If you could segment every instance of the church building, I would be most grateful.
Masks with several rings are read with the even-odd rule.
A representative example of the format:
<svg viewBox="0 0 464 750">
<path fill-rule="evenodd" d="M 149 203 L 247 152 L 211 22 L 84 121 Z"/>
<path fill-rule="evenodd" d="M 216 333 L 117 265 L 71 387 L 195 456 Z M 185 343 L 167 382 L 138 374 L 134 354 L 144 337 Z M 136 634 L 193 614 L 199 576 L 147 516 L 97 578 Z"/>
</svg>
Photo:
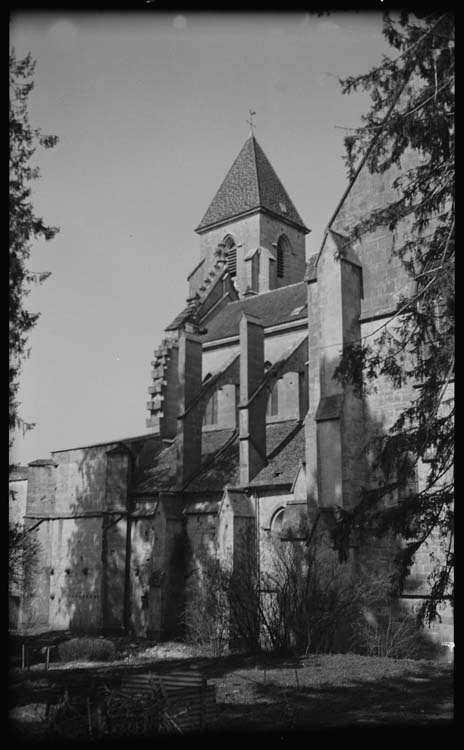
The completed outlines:
<svg viewBox="0 0 464 750">
<path fill-rule="evenodd" d="M 306 260 L 306 240 L 309 230 L 254 135 L 250 134 L 195 230 L 199 238 L 200 260 L 189 274 L 186 306 L 165 329 L 165 337 L 154 352 L 148 389 L 146 433 L 135 437 L 59 451 L 29 464 L 25 521 L 42 545 L 39 569 L 20 610 L 21 625 L 86 632 L 127 632 L 161 638 L 180 635 L 192 577 L 200 578 L 205 560 L 217 560 L 230 570 L 239 569 L 244 540 L 252 538 L 253 554 L 263 560 L 267 540 L 273 536 L 291 545 L 305 540 L 318 522 L 330 529 L 335 509 L 356 505 L 366 481 L 365 441 L 377 430 L 387 430 L 412 395 L 407 389 L 396 390 L 388 383 L 363 399 L 333 377 L 343 345 L 372 333 L 395 312 L 397 300 L 410 282 L 393 251 L 398 237 L 379 227 L 354 245 L 347 239 L 360 217 L 392 197 L 395 172 L 373 176 L 364 165 L 348 186 L 328 224 L 320 250 Z M 405 598 L 412 605 L 426 596 L 427 552 L 420 552 Z M 448 612 L 431 637 L 452 641 L 452 621 Z"/>
</svg>

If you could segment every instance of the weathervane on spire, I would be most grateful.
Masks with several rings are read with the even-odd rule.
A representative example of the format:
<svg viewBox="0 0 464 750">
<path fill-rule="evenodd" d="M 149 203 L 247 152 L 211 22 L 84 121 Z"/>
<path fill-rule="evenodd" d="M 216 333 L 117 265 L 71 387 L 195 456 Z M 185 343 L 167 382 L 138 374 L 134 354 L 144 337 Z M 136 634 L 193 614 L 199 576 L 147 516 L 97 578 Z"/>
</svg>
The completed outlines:
<svg viewBox="0 0 464 750">
<path fill-rule="evenodd" d="M 256 127 L 253 122 L 253 116 L 256 115 L 256 112 L 250 109 L 249 112 L 250 116 L 250 120 L 245 121 L 250 125 L 250 131 L 251 135 L 253 133 L 253 129 Z"/>
</svg>

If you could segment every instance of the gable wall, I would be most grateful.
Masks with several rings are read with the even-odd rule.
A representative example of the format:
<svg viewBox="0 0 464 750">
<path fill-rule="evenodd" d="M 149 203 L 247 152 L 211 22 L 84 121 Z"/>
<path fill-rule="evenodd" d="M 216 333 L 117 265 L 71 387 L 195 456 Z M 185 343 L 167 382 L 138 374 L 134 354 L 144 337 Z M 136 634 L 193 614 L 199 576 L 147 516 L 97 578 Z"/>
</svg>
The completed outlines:
<svg viewBox="0 0 464 750">
<path fill-rule="evenodd" d="M 363 236 L 361 241 L 354 244 L 353 248 L 363 268 L 363 294 L 361 318 L 386 312 L 391 312 L 395 307 L 399 294 L 409 292 L 410 278 L 406 275 L 399 259 L 393 256 L 394 250 L 402 244 L 407 226 L 399 224 L 394 234 L 385 226 Z M 400 173 L 399 169 L 395 167 L 383 174 L 370 174 L 366 166 L 361 171 L 344 202 L 336 219 L 333 228 L 343 234 L 348 235 L 356 223 L 366 218 L 372 210 L 383 206 L 390 201 L 397 199 L 399 193 L 393 188 L 393 183 Z M 402 169 L 413 167 L 417 162 L 417 156 L 412 152 L 407 152 L 402 161 Z"/>
</svg>

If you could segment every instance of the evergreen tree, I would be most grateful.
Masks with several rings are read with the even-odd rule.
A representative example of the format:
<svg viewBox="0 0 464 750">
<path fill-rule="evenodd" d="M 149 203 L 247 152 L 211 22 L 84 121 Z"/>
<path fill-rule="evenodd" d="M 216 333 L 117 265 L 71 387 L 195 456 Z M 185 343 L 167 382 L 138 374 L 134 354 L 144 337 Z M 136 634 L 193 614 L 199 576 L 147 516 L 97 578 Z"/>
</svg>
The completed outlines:
<svg viewBox="0 0 464 750">
<path fill-rule="evenodd" d="M 31 183 L 39 177 L 39 169 L 30 164 L 38 146 L 49 148 L 54 146 L 58 140 L 56 136 L 43 136 L 40 130 L 31 128 L 28 113 L 28 97 L 34 86 L 33 79 L 35 64 L 29 53 L 23 60 L 18 60 L 13 49 L 9 59 L 9 139 L 10 143 L 9 162 L 9 345 L 10 360 L 9 365 L 9 421 L 10 433 L 19 426 L 28 426 L 20 419 L 17 395 L 22 361 L 28 356 L 27 345 L 29 331 L 35 326 L 39 315 L 28 311 L 25 306 L 25 301 L 31 282 L 40 283 L 50 274 L 32 273 L 27 266 L 33 240 L 41 238 L 48 240 L 54 237 L 59 229 L 45 225 L 44 220 L 36 215 L 31 200 Z"/>
<path fill-rule="evenodd" d="M 441 545 L 441 553 L 433 559 L 433 569 L 429 577 L 430 593 L 419 613 L 420 621 L 430 622 L 439 617 L 439 606 L 449 599 L 453 603 L 454 465 L 454 211 L 454 19 L 451 12 L 385 13 L 382 32 L 396 52 L 368 73 L 340 81 L 345 94 L 361 89 L 370 93 L 372 103 L 361 128 L 350 137 L 347 164 L 353 169 L 353 158 L 357 160 L 357 171 L 365 164 L 372 173 L 383 173 L 394 165 L 401 167 L 401 158 L 413 149 L 417 155 L 416 167 L 401 171 L 394 184 L 399 191 L 396 199 L 367 216 L 354 227 L 351 240 L 382 226 L 393 232 L 408 227 L 400 246 L 394 251 L 411 279 L 411 291 L 400 299 L 392 321 L 382 326 L 377 338 L 369 337 L 345 348 L 336 376 L 343 382 L 354 385 L 362 395 L 377 387 L 381 378 L 388 378 L 397 389 L 413 383 L 416 396 L 400 414 L 388 433 L 374 439 L 369 446 L 376 457 L 373 467 L 382 472 L 379 486 L 365 489 L 359 506 L 351 512 L 341 510 L 335 538 L 342 557 L 346 554 L 348 541 L 354 528 L 368 529 L 379 537 L 392 532 L 404 539 L 393 582 L 396 593 L 400 591 L 418 550 L 433 539 Z M 429 467 L 421 485 L 416 480 L 418 467 Z M 390 503 L 392 491 L 397 493 L 398 502 Z"/>
<path fill-rule="evenodd" d="M 38 146 L 53 147 L 57 141 L 56 136 L 42 136 L 41 131 L 31 127 L 28 114 L 28 97 L 33 88 L 33 76 L 35 64 L 30 55 L 18 61 L 13 49 L 9 58 L 9 292 L 9 425 L 11 446 L 13 431 L 20 426 L 26 428 L 31 427 L 20 418 L 17 397 L 22 362 L 28 355 L 27 345 L 29 333 L 36 323 L 39 315 L 28 311 L 25 306 L 25 298 L 28 294 L 31 282 L 40 283 L 50 274 L 30 272 L 28 265 L 33 240 L 41 238 L 52 239 L 57 232 L 57 228 L 47 226 L 42 219 L 36 215 L 31 200 L 31 182 L 39 177 L 39 169 L 30 164 Z M 10 591 L 22 587 L 36 560 L 39 546 L 21 522 L 9 521 L 9 583 Z"/>
</svg>

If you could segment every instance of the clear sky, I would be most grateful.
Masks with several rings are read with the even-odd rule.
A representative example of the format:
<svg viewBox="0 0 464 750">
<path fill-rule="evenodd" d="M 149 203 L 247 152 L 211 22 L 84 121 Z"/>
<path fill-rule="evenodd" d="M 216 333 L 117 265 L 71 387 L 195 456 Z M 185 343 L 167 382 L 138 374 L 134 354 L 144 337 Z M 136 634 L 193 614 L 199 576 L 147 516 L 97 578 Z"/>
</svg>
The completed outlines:
<svg viewBox="0 0 464 750">
<path fill-rule="evenodd" d="M 16 439 L 12 459 L 22 464 L 48 456 L 51 451 L 144 434 L 151 360 L 168 324 L 184 306 L 188 291 L 186 277 L 199 261 L 199 237 L 193 232 L 247 137 L 249 109 L 255 110 L 255 135 L 311 232 L 307 240 L 308 255 L 318 250 L 325 227 L 346 185 L 343 139 L 347 132 L 339 127 L 356 127 L 369 102 L 364 95 L 342 96 L 337 77 L 369 71 L 388 50 L 381 33 L 381 12 L 337 13 L 321 17 L 302 14 L 159 14 L 149 9 L 143 14 L 78 13 L 18 13 L 11 18 L 10 41 L 20 58 L 30 51 L 37 62 L 34 88 L 30 101 L 30 121 L 45 134 L 57 134 L 61 140 L 54 149 L 38 152 L 42 178 L 34 186 L 33 199 L 36 210 L 61 231 L 52 242 L 34 245 L 29 268 L 34 271 L 50 271 L 52 275 L 27 298 L 28 308 L 42 314 L 30 338 L 31 355 L 23 367 L 20 393 L 21 417 L 37 427 Z"/>
</svg>

